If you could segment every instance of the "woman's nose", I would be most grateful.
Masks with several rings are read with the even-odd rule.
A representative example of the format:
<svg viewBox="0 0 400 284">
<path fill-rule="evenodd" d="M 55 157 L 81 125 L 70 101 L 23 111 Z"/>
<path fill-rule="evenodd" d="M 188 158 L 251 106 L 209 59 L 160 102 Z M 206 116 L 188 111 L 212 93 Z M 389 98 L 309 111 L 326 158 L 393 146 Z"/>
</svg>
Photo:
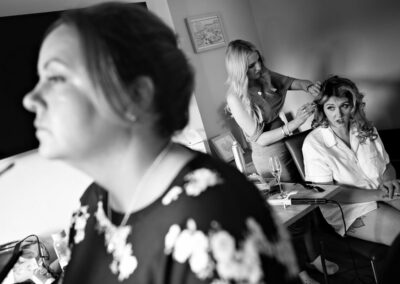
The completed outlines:
<svg viewBox="0 0 400 284">
<path fill-rule="evenodd" d="M 23 105 L 26 110 L 33 112 L 37 112 L 39 106 L 44 103 L 42 98 L 39 92 L 37 87 L 35 87 L 35 88 L 25 95 L 23 99 Z"/>
<path fill-rule="evenodd" d="M 255 71 L 258 72 L 261 70 L 261 63 L 258 61 L 255 65 Z"/>
<path fill-rule="evenodd" d="M 340 109 L 336 108 L 334 111 L 333 116 L 336 118 L 340 117 L 341 115 Z"/>
</svg>

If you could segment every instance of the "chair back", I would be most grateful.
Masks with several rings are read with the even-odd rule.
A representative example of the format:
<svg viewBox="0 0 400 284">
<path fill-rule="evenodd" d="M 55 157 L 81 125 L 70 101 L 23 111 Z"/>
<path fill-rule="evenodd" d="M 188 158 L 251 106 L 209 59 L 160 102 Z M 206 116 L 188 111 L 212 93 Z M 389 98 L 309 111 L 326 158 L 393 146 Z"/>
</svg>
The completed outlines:
<svg viewBox="0 0 400 284">
<path fill-rule="evenodd" d="M 305 180 L 305 174 L 303 156 L 302 152 L 302 148 L 304 140 L 308 134 L 313 130 L 311 129 L 295 134 L 286 138 L 285 138 L 284 142 L 293 159 L 296 166 L 301 177 L 304 182 Z"/>
</svg>

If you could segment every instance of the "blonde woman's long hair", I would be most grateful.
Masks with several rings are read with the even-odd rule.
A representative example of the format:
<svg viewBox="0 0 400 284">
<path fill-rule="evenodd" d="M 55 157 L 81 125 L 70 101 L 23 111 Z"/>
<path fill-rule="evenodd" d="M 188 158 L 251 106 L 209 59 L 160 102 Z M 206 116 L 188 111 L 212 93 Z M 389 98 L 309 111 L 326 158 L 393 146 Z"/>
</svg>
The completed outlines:
<svg viewBox="0 0 400 284">
<path fill-rule="evenodd" d="M 247 112 L 251 115 L 255 115 L 256 119 L 262 122 L 262 111 L 257 105 L 253 103 L 248 93 L 248 79 L 247 75 L 248 67 L 248 57 L 254 52 L 258 53 L 262 68 L 262 73 L 266 70 L 260 53 L 252 43 L 242 40 L 235 40 L 230 42 L 226 51 L 225 62 L 228 77 L 226 83 L 228 86 L 228 92 L 238 96 L 243 103 Z M 230 112 L 228 104 L 225 109 Z"/>
</svg>

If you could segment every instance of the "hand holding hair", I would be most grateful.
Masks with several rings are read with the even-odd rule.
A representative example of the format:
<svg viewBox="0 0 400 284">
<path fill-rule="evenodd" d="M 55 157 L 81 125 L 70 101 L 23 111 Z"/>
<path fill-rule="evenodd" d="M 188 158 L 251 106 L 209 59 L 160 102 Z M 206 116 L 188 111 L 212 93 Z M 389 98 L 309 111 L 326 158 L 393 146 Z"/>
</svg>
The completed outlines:
<svg viewBox="0 0 400 284">
<path fill-rule="evenodd" d="M 321 86 L 321 82 L 319 81 L 314 82 L 316 83 L 311 83 L 311 84 L 307 86 L 306 91 L 314 97 L 318 96 L 320 92 Z"/>
<path fill-rule="evenodd" d="M 295 119 L 302 125 L 313 113 L 315 108 L 315 105 L 311 103 L 307 103 L 303 105 L 297 110 L 297 111 Z"/>
<path fill-rule="evenodd" d="M 379 185 L 378 190 L 380 190 L 386 193 L 383 197 L 391 199 L 394 199 L 392 198 L 400 195 L 400 185 L 398 180 L 397 179 L 393 179 L 395 180 L 385 181 Z"/>
</svg>

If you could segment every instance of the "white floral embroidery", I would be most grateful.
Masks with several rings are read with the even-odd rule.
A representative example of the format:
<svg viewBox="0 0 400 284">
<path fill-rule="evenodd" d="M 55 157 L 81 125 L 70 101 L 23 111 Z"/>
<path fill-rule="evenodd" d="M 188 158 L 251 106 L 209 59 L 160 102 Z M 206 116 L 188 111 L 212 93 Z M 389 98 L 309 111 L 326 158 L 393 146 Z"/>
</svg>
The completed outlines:
<svg viewBox="0 0 400 284">
<path fill-rule="evenodd" d="M 192 218 L 187 221 L 186 229 L 182 230 L 176 224 L 171 226 L 165 238 L 165 248 L 164 250 L 166 254 L 173 254 L 173 257 L 177 262 L 182 263 L 189 260 L 189 264 L 192 270 L 200 279 L 204 279 L 210 276 L 214 268 L 214 265 L 210 256 L 208 253 L 209 243 L 207 237 L 200 231 L 196 230 L 196 223 Z"/>
<path fill-rule="evenodd" d="M 212 261 L 211 257 L 208 252 L 209 250 L 209 242 L 207 237 L 204 233 L 200 231 L 196 231 L 196 229 L 194 226 L 192 237 L 193 247 L 191 256 L 189 260 L 189 264 L 192 270 L 200 279 L 204 279 L 208 277 L 212 272 L 214 268 L 214 264 Z M 196 223 L 193 221 L 194 225 Z"/>
<path fill-rule="evenodd" d="M 263 277 L 263 273 L 261 267 L 259 252 L 255 244 L 250 237 L 245 238 L 238 248 L 236 249 L 234 238 L 228 233 L 225 231 L 219 230 L 210 234 L 211 250 L 217 262 L 216 270 L 221 278 L 227 280 L 232 280 L 247 283 L 260 283 Z"/>
<path fill-rule="evenodd" d="M 171 254 L 174 247 L 176 241 L 181 231 L 180 227 L 177 225 L 175 224 L 171 226 L 165 238 L 165 246 L 164 250 L 165 254 Z"/>
<path fill-rule="evenodd" d="M 283 225 L 279 223 L 274 223 L 277 228 L 277 235 L 278 239 L 274 242 L 270 242 L 266 237 L 262 230 L 261 226 L 252 218 L 248 218 L 246 223 L 250 233 L 249 236 L 253 239 L 259 249 L 259 251 L 268 256 L 272 258 L 276 258 L 281 264 L 285 266 L 288 271 L 289 276 L 293 277 L 297 275 L 299 271 L 295 257 L 294 251 L 290 241 L 290 237 Z M 278 220 L 278 218 L 273 210 L 271 210 L 271 214 L 272 220 Z"/>
<path fill-rule="evenodd" d="M 189 260 L 189 264 L 192 270 L 199 278 L 204 280 L 205 279 L 211 275 L 214 269 L 214 264 L 209 253 L 205 250 L 199 249 L 195 249 L 192 254 Z"/>
<path fill-rule="evenodd" d="M 210 283 L 213 284 L 229 284 L 229 282 L 225 280 L 217 279 L 214 280 Z"/>
<path fill-rule="evenodd" d="M 188 180 L 188 184 L 187 182 L 184 187 L 185 187 L 186 194 L 192 196 L 197 196 L 208 188 L 216 185 L 222 183 L 222 179 L 220 178 L 218 174 L 210 170 L 211 169 L 201 168 L 203 169 L 198 169 L 192 172 L 185 176 L 185 180 Z"/>
<path fill-rule="evenodd" d="M 118 274 L 118 280 L 122 281 L 128 278 L 135 270 L 138 264 L 136 257 L 133 254 L 132 244 L 127 243 L 127 238 L 131 231 L 131 226 L 124 226 L 118 227 L 111 223 L 111 222 L 107 217 L 103 209 L 103 205 L 102 201 L 99 201 L 97 210 L 95 214 L 98 224 L 98 231 L 105 234 L 105 240 L 106 248 L 108 253 L 112 254 L 113 260 L 109 267 L 113 274 Z"/>
<path fill-rule="evenodd" d="M 225 231 L 219 231 L 211 235 L 210 239 L 211 249 L 214 253 L 214 258 L 219 262 L 225 262 L 234 257 L 235 251 L 235 241 L 233 237 L 228 233 Z"/>
<path fill-rule="evenodd" d="M 181 187 L 177 186 L 175 186 L 163 197 L 162 202 L 163 205 L 168 205 L 173 201 L 177 200 L 179 196 L 182 192 L 183 191 Z"/>
<path fill-rule="evenodd" d="M 176 240 L 173 252 L 174 259 L 180 263 L 182 263 L 186 261 L 191 255 L 195 245 L 193 236 L 195 232 L 196 228 L 196 226 L 193 220 L 189 219 L 187 223 L 187 229 L 182 230 L 180 234 L 178 236 Z M 193 222 L 194 224 L 194 229 L 193 226 Z"/>
<path fill-rule="evenodd" d="M 187 221 L 186 227 L 182 231 L 179 226 L 175 224 L 170 227 L 165 239 L 165 253 L 171 254 L 176 261 L 181 263 L 188 261 L 190 267 L 193 273 L 201 279 L 209 278 L 213 284 L 225 284 L 231 281 L 253 284 L 258 283 L 262 283 L 264 276 L 261 264 L 260 254 L 264 254 L 276 259 L 284 265 L 288 270 L 291 276 L 297 275 L 298 271 L 292 248 L 289 241 L 286 237 L 285 232 L 278 227 L 278 241 L 272 243 L 267 239 L 258 223 L 252 218 L 248 218 L 246 221 L 248 232 L 243 241 L 237 244 L 234 238 L 226 231 L 220 229 L 218 225 L 208 233 L 208 238 L 202 231 L 197 230 L 195 221 L 192 218 Z"/>
<path fill-rule="evenodd" d="M 85 228 L 87 223 L 87 219 L 91 216 L 90 215 L 87 211 L 88 211 L 88 206 L 82 206 L 73 214 L 72 219 L 72 221 L 73 227 L 75 231 L 74 239 L 74 243 L 77 244 L 84 240 L 85 236 Z"/>
</svg>

